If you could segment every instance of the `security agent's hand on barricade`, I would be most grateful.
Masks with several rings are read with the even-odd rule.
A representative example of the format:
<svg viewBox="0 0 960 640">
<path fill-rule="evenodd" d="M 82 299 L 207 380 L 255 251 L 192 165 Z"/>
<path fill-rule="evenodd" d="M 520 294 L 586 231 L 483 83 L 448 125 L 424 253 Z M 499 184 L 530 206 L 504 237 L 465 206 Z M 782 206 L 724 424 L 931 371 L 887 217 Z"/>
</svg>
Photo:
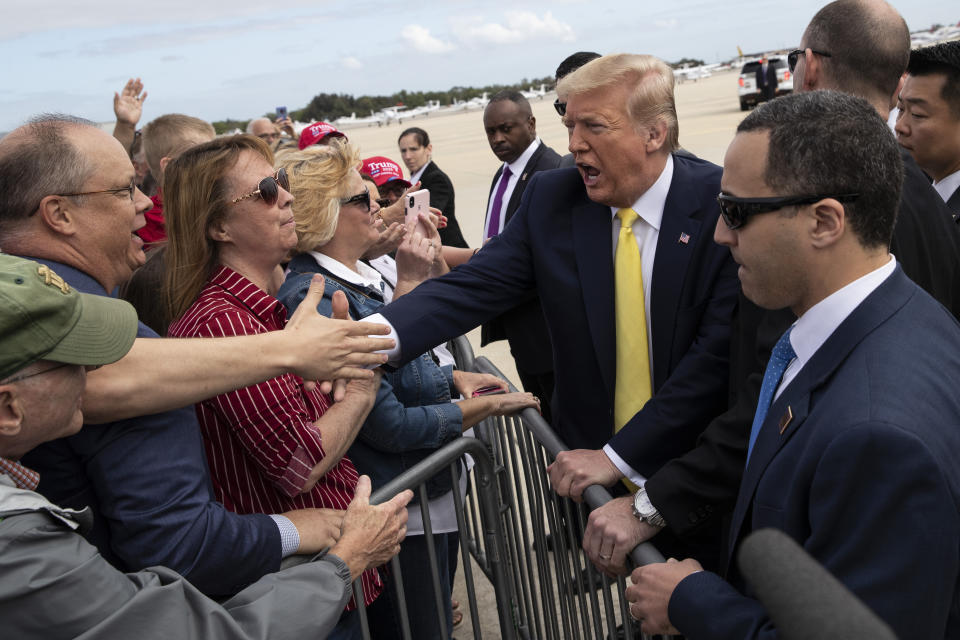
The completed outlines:
<svg viewBox="0 0 960 640">
<path fill-rule="evenodd" d="M 632 585 L 626 589 L 626 597 L 630 603 L 629 607 L 630 615 L 641 623 L 642 633 L 649 634 L 679 635 L 679 631 L 671 623 L 668 616 L 668 605 L 673 592 L 679 583 L 686 577 L 704 569 L 695 559 L 686 559 L 680 562 L 671 557 L 666 562 L 649 564 L 635 569 L 631 576 Z"/>
<path fill-rule="evenodd" d="M 633 511 L 633 495 L 614 499 L 591 512 L 588 518 L 582 544 L 584 551 L 595 566 L 609 576 L 613 577 L 629 573 L 627 558 L 631 550 L 637 545 L 650 539 L 662 529 L 645 522 L 636 516 Z"/>
<path fill-rule="evenodd" d="M 354 498 L 344 515 L 339 542 L 330 549 L 330 553 L 342 559 L 350 569 L 352 578 L 356 579 L 367 568 L 381 566 L 399 552 L 400 544 L 406 535 L 408 514 L 405 508 L 414 495 L 411 490 L 402 491 L 388 502 L 375 506 L 369 504 L 371 485 L 369 477 L 360 476 L 356 489 Z"/>
<path fill-rule="evenodd" d="M 341 291 L 333 296 L 334 319 L 327 318 L 317 313 L 317 306 L 323 296 L 324 280 L 322 276 L 315 275 L 306 296 L 289 320 L 282 333 L 290 336 L 288 353 L 293 361 L 290 370 L 306 380 L 321 380 L 321 390 L 328 393 L 335 389 L 332 381 L 341 380 L 374 378 L 374 373 L 369 367 L 383 364 L 387 359 L 386 355 L 374 352 L 391 348 L 395 345 L 392 339 L 368 337 L 372 335 L 384 335 L 389 333 L 389 328 L 385 325 L 347 320 L 347 300 Z M 335 400 L 342 399 L 345 388 L 342 384 L 339 388 L 340 397 Z"/>
<path fill-rule="evenodd" d="M 594 450 L 579 449 L 559 452 L 556 459 L 547 469 L 550 475 L 551 486 L 559 496 L 569 497 L 577 502 L 581 502 L 583 492 L 587 487 L 595 484 L 607 487 L 612 485 L 622 477 L 621 473 L 602 450 Z"/>
</svg>

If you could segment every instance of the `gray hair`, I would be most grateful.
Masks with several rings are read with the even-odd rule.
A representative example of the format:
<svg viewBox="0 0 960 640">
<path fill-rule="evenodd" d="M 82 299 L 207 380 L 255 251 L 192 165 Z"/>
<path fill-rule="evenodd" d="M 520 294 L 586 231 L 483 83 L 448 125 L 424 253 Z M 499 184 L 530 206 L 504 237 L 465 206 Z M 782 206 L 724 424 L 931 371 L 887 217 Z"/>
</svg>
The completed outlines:
<svg viewBox="0 0 960 640">
<path fill-rule="evenodd" d="M 17 226 L 35 212 L 42 199 L 47 196 L 81 191 L 87 180 L 93 175 L 95 168 L 90 161 L 70 139 L 69 130 L 78 127 L 96 127 L 90 120 L 62 114 L 42 114 L 33 118 L 24 126 L 8 135 L 0 144 L 0 235 Z"/>
<path fill-rule="evenodd" d="M 764 177 L 768 186 L 784 196 L 860 194 L 856 201 L 843 204 L 847 219 L 862 247 L 889 247 L 899 203 L 904 171 L 899 148 L 887 124 L 866 100 L 836 91 L 814 91 L 789 95 L 763 104 L 747 116 L 737 128 L 737 132 L 769 132 L 769 146 Z"/>
</svg>

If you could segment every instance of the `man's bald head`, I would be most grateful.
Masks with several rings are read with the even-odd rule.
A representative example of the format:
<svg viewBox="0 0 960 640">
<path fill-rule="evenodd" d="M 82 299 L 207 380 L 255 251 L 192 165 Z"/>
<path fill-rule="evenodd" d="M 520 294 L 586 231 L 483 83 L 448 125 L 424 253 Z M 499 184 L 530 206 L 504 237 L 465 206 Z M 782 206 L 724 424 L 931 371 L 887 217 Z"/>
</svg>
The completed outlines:
<svg viewBox="0 0 960 640">
<path fill-rule="evenodd" d="M 7 231 L 16 227 L 32 215 L 46 195 L 79 192 L 95 170 L 95 163 L 76 146 L 72 134 L 83 128 L 96 129 L 94 122 L 61 114 L 46 114 L 36 117 L 0 140 L 0 246 Z"/>
<path fill-rule="evenodd" d="M 837 0 L 825 6 L 813 17 L 802 38 L 801 47 L 828 52 L 831 56 L 818 58 L 822 71 L 815 86 L 803 86 L 807 89 L 833 89 L 860 96 L 874 103 L 881 100 L 889 101 L 897 89 L 901 77 L 907 66 L 910 50 L 910 33 L 905 21 L 893 7 L 883 0 Z"/>
</svg>

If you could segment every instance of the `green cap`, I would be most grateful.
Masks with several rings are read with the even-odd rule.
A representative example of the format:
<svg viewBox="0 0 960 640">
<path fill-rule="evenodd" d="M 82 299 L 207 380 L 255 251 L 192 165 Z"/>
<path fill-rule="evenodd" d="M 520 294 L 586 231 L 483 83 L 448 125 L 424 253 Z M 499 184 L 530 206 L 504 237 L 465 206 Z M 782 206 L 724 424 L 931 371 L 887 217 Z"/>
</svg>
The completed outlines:
<svg viewBox="0 0 960 640">
<path fill-rule="evenodd" d="M 102 365 L 117 361 L 129 351 L 136 337 L 138 325 L 136 310 L 125 301 L 77 292 L 47 266 L 12 256 L 0 254 L 0 380 L 39 360 L 43 360 L 80 365 Z"/>
</svg>

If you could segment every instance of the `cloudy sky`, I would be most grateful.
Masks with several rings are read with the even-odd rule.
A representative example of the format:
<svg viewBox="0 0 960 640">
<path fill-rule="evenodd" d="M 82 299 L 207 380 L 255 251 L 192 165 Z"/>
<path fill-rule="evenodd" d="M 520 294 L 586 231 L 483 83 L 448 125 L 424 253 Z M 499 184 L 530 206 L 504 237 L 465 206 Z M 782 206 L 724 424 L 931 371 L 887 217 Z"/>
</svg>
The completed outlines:
<svg viewBox="0 0 960 640">
<path fill-rule="evenodd" d="M 738 44 L 746 52 L 795 46 L 806 23 L 823 2 L 819 0 L 676 0 L 656 3 L 640 0 L 523 2 L 456 0 L 402 4 L 380 0 L 287 0 L 279 2 L 180 0 L 147 1 L 89 0 L 68 3 L 61 0 L 37 0 L 7 5 L 0 27 L 0 56 L 4 70 L 0 87 L 0 132 L 14 128 L 30 115 L 44 111 L 61 111 L 100 121 L 112 120 L 112 95 L 132 76 L 141 76 L 149 93 L 142 122 L 175 110 L 211 120 L 255 117 L 282 105 L 299 109 L 317 92 L 372 94 L 512 82 L 552 74 L 559 61 L 575 50 L 643 52 L 674 60 L 687 56 L 713 61 L 735 57 Z M 953 0 L 893 0 L 913 30 L 960 20 L 960 10 Z"/>
</svg>

